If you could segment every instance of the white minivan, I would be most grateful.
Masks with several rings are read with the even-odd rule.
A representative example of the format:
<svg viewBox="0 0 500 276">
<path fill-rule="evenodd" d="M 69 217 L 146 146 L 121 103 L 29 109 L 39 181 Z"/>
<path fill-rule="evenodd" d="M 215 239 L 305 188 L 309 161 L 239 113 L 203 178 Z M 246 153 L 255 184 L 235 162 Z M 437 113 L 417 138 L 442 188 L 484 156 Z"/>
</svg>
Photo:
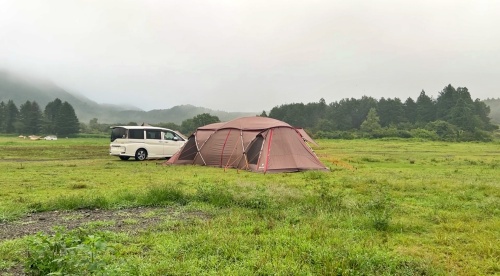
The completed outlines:
<svg viewBox="0 0 500 276">
<path fill-rule="evenodd" d="M 142 161 L 146 159 L 152 159 L 167 158 L 172 156 L 185 144 L 186 140 L 181 134 L 169 129 L 151 126 L 113 126 L 111 133 L 110 155 L 117 156 L 122 160 L 127 160 L 131 157 L 135 157 L 135 160 Z"/>
</svg>

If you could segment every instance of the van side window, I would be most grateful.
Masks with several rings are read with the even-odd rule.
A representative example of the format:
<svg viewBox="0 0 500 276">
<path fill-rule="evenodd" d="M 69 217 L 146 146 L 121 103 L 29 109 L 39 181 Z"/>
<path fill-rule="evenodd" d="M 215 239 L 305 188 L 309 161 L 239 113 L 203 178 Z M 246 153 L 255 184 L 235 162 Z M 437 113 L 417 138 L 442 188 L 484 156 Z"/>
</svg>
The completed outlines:
<svg viewBox="0 0 500 276">
<path fill-rule="evenodd" d="M 144 139 L 144 130 L 142 129 L 129 129 L 129 139 Z"/>
<path fill-rule="evenodd" d="M 125 138 L 127 130 L 125 128 L 121 127 L 116 127 L 112 129 L 111 136 L 111 142 L 112 142 L 116 139 L 121 138 Z"/>
<path fill-rule="evenodd" d="M 175 136 L 175 134 L 171 132 L 165 132 L 164 136 L 164 140 L 173 140 Z"/>
<path fill-rule="evenodd" d="M 150 139 L 161 140 L 161 131 L 159 130 L 146 130 L 146 135 L 147 139 Z"/>
</svg>

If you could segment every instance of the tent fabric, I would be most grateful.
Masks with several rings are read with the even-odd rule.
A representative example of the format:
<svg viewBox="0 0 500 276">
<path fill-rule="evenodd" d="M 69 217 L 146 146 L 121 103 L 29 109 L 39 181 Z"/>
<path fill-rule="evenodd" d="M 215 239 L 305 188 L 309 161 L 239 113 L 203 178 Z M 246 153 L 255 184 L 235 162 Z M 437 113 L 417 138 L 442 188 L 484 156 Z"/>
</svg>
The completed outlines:
<svg viewBox="0 0 500 276">
<path fill-rule="evenodd" d="M 299 132 L 299 133 L 305 141 L 309 142 L 315 145 L 315 146 L 319 146 L 305 131 L 304 129 L 300 128 L 296 128 L 297 132 Z"/>
<path fill-rule="evenodd" d="M 297 129 L 284 122 L 275 119 L 264 117 L 243 117 L 228 122 L 211 124 L 199 128 L 191 135 L 183 148 L 166 162 L 166 164 L 190 164 L 203 165 L 227 168 L 236 168 L 259 172 L 290 172 L 308 170 L 328 170 L 319 160 L 306 141 L 317 145 L 303 129 Z"/>
</svg>

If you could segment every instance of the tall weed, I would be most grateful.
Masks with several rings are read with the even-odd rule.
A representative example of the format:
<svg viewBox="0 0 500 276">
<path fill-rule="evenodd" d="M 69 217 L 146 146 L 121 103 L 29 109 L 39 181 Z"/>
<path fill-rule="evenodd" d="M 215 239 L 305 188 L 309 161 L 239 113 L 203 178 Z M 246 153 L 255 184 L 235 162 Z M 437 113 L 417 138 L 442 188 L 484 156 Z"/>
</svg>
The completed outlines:
<svg viewBox="0 0 500 276">
<path fill-rule="evenodd" d="M 102 196 L 92 196 L 86 195 L 84 196 L 63 196 L 50 201 L 44 206 L 42 205 L 38 211 L 53 210 L 67 210 L 90 209 L 105 209 L 110 207 L 110 202 L 106 197 Z"/>
<path fill-rule="evenodd" d="M 81 229 L 69 231 L 63 228 L 57 228 L 53 235 L 39 233 L 27 239 L 27 257 L 24 264 L 25 272 L 29 275 L 121 275 L 124 273 L 130 275 L 138 273 L 123 263 L 118 262 L 113 258 L 108 258 L 111 256 L 117 258 L 112 246 L 108 244 L 105 237 L 98 234 L 91 234 Z"/>
<path fill-rule="evenodd" d="M 368 211 L 368 215 L 370 219 L 372 226 L 378 231 L 387 231 L 389 228 L 392 212 L 393 206 L 390 198 L 387 192 L 379 188 L 378 191 L 373 194 L 370 200 L 367 205 Z"/>
<path fill-rule="evenodd" d="M 155 187 L 151 188 L 141 197 L 139 199 L 141 205 L 150 206 L 162 206 L 171 205 L 172 203 L 176 203 L 180 205 L 185 205 L 189 202 L 189 198 L 180 190 L 174 187 L 166 186 L 161 187 Z"/>
<path fill-rule="evenodd" d="M 197 186 L 197 191 L 194 197 L 197 201 L 203 202 L 219 207 L 226 207 L 230 206 L 234 203 L 234 199 L 231 193 L 226 190 L 220 187 L 210 183 L 202 183 Z"/>
</svg>

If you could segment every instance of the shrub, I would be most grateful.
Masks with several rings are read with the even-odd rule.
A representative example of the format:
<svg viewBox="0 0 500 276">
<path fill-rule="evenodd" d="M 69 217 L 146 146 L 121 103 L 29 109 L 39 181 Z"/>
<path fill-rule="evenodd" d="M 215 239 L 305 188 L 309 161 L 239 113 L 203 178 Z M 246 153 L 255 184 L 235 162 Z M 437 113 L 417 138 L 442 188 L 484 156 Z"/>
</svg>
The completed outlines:
<svg viewBox="0 0 500 276">
<path fill-rule="evenodd" d="M 458 127 L 445 121 L 438 120 L 433 122 L 428 123 L 425 127 L 428 130 L 433 131 L 436 133 L 440 140 L 449 141 L 456 141 L 459 132 Z"/>
<path fill-rule="evenodd" d="M 473 132 L 467 131 L 460 132 L 459 140 L 462 141 L 474 141 L 489 142 L 493 140 L 493 138 L 492 134 L 486 131 L 475 129 Z"/>
<path fill-rule="evenodd" d="M 108 256 L 114 254 L 113 248 L 109 246 L 103 236 L 89 234 L 85 231 L 81 229 L 69 231 L 63 228 L 56 228 L 53 235 L 39 233 L 27 240 L 28 250 L 24 266 L 26 274 L 31 275 L 119 275 L 123 273 L 131 273 L 132 271 L 128 269 L 126 265 L 110 265 L 117 262 Z"/>
<path fill-rule="evenodd" d="M 418 138 L 429 140 L 439 140 L 439 138 L 437 134 L 433 131 L 428 130 L 420 128 L 416 128 L 418 129 L 412 129 L 410 132 L 410 133 L 413 137 Z"/>
<path fill-rule="evenodd" d="M 323 139 L 340 139 L 351 140 L 356 138 L 356 136 L 354 132 L 348 131 L 328 131 L 330 132 L 322 131 L 318 131 L 314 136 L 314 138 Z"/>
</svg>

